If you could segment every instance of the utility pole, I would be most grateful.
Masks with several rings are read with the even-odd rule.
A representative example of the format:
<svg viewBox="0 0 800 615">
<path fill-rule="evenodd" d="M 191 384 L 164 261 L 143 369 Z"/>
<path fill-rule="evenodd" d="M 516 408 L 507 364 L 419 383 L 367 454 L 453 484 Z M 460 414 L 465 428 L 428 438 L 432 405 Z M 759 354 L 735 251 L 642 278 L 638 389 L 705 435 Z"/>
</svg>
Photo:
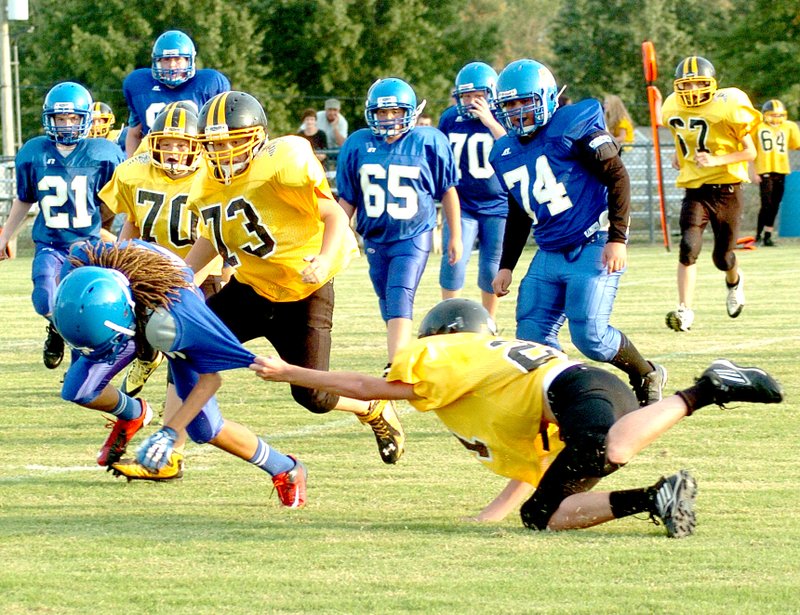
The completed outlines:
<svg viewBox="0 0 800 615">
<path fill-rule="evenodd" d="M 15 125 L 14 115 L 10 44 L 8 10 L 8 2 L 3 2 L 0 20 L 0 104 L 2 127 L 2 156 L 15 156 L 15 137 L 14 133 Z"/>
</svg>

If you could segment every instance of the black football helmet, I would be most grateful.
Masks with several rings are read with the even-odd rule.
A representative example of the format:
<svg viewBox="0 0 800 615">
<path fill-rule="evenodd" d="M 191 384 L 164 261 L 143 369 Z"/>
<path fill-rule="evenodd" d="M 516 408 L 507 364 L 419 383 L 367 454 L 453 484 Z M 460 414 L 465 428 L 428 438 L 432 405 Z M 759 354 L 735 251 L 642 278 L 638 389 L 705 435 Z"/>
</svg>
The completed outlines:
<svg viewBox="0 0 800 615">
<path fill-rule="evenodd" d="M 698 107 L 710 101 L 717 89 L 716 72 L 710 61 L 700 56 L 690 56 L 683 59 L 676 67 L 673 87 L 679 101 L 686 107 Z"/>
<path fill-rule="evenodd" d="M 218 95 L 207 101 L 200 111 L 198 128 L 205 157 L 212 169 L 212 175 L 217 181 L 227 184 L 247 170 L 254 156 L 260 151 L 267 140 L 267 115 L 258 100 L 251 95 L 240 91 L 229 91 Z"/>
<path fill-rule="evenodd" d="M 147 136 L 147 142 L 151 157 L 151 165 L 175 175 L 184 175 L 197 169 L 201 158 L 201 148 L 198 136 L 198 116 L 193 105 L 189 102 L 183 101 L 170 103 L 158 114 Z M 176 141 L 185 143 L 185 147 L 176 147 Z"/>
<path fill-rule="evenodd" d="M 497 334 L 496 324 L 486 309 L 480 304 L 472 300 L 461 298 L 452 298 L 441 301 L 426 314 L 420 326 L 418 338 L 437 335 L 464 332 L 468 332 Z"/>
<path fill-rule="evenodd" d="M 778 126 L 788 119 L 788 114 L 786 108 L 780 100 L 776 99 L 771 99 L 762 105 L 762 111 L 765 121 L 771 125 Z"/>
</svg>

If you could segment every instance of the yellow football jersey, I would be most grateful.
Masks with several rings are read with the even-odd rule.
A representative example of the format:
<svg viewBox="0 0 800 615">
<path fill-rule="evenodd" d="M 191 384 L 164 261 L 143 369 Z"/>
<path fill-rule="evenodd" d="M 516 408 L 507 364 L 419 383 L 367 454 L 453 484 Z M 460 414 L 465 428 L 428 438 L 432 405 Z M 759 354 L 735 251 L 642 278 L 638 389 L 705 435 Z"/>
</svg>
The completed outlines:
<svg viewBox="0 0 800 615">
<path fill-rule="evenodd" d="M 543 418 L 547 389 L 554 378 L 566 368 L 577 363 L 554 349 L 527 341 L 506 340 L 485 334 L 471 333 L 456 333 L 426 337 L 412 341 L 395 355 L 387 380 L 397 380 L 413 385 L 414 393 L 421 398 L 409 402 L 418 412 L 433 411 L 462 444 L 488 468 L 499 475 L 537 485 L 548 463 L 563 447 L 554 424 L 547 425 L 548 441 L 545 446 L 541 433 L 545 422 Z"/>
<path fill-rule="evenodd" d="M 334 201 L 324 170 L 307 140 L 296 136 L 287 136 L 272 140 L 253 158 L 247 171 L 236 177 L 227 185 L 216 181 L 207 165 L 200 169 L 190 191 L 189 205 L 200 217 L 199 234 L 209 240 L 226 260 L 235 267 L 237 280 L 253 287 L 259 294 L 274 302 L 298 301 L 308 296 L 326 283 L 347 265 L 351 256 L 358 251 L 354 235 L 348 231 L 346 240 L 333 258 L 329 276 L 315 285 L 302 282 L 301 272 L 309 265 L 304 258 L 320 254 L 324 229 L 319 210 L 319 198 Z"/>
<path fill-rule="evenodd" d="M 198 220 L 196 214 L 190 211 L 186 204 L 195 173 L 173 180 L 161 170 L 154 167 L 150 162 L 150 153 L 144 153 L 126 160 L 117 167 L 112 178 L 99 193 L 100 198 L 116 213 L 124 213 L 139 229 L 143 240 L 154 243 L 183 258 L 187 255 L 195 240 Z"/>
<path fill-rule="evenodd" d="M 789 157 L 789 150 L 800 149 L 800 129 L 795 122 L 786 120 L 778 126 L 773 126 L 765 122 L 760 122 L 753 132 L 753 136 L 757 150 L 757 156 L 755 162 L 755 168 L 756 174 L 774 173 L 787 174 L 791 172 Z"/>
<path fill-rule="evenodd" d="M 711 155 L 722 156 L 742 149 L 741 140 L 761 121 L 761 113 L 754 108 L 747 95 L 737 88 L 724 88 L 716 91 L 711 101 L 699 107 L 686 107 L 680 104 L 675 93 L 670 94 L 662 105 L 663 122 L 672 130 L 680 169 L 676 183 L 678 187 L 695 188 L 705 184 L 729 184 L 749 181 L 746 161 L 722 166 L 700 168 L 695 163 L 695 153 L 708 151 Z"/>
</svg>

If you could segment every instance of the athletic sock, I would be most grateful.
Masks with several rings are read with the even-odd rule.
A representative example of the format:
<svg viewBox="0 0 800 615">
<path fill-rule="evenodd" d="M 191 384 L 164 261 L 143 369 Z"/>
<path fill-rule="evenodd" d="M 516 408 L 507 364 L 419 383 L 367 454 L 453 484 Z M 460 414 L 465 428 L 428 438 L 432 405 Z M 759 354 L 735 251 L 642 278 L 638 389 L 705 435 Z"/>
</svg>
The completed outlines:
<svg viewBox="0 0 800 615">
<path fill-rule="evenodd" d="M 706 378 L 700 378 L 694 385 L 683 390 L 675 392 L 684 400 L 687 406 L 687 416 L 692 415 L 695 410 L 714 404 L 715 388 L 712 382 Z"/>
<path fill-rule="evenodd" d="M 610 508 L 612 513 L 615 518 L 620 518 L 643 512 L 651 512 L 656 492 L 655 486 L 650 487 L 618 491 L 612 491 L 609 495 Z"/>
<path fill-rule="evenodd" d="M 272 448 L 259 437 L 257 449 L 252 458 L 247 461 L 252 464 L 260 468 L 268 473 L 272 476 L 288 471 L 295 467 L 296 461 Z"/>
<path fill-rule="evenodd" d="M 119 395 L 119 399 L 114 409 L 109 412 L 119 418 L 125 420 L 132 420 L 140 417 L 143 410 L 142 404 L 136 399 L 129 396 L 121 391 L 118 391 Z"/>
</svg>

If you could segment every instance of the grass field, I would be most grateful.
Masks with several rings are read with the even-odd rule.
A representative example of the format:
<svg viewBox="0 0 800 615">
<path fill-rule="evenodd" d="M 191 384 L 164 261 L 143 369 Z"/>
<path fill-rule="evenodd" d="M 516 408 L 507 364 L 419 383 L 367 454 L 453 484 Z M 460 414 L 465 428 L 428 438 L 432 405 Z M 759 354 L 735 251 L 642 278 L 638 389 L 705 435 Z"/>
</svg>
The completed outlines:
<svg viewBox="0 0 800 615">
<path fill-rule="evenodd" d="M 461 519 L 480 510 L 506 483 L 478 465 L 432 416 L 402 408 L 408 438 L 406 455 L 395 468 L 381 464 L 371 432 L 343 413 L 315 416 L 293 403 L 286 385 L 260 382 L 246 370 L 227 373 L 220 397 L 225 416 L 248 425 L 280 450 L 298 455 L 309 468 L 309 504 L 298 512 L 281 508 L 265 474 L 208 446 L 188 445 L 185 479 L 175 484 L 125 483 L 93 465 L 96 452 L 106 433 L 101 415 L 62 402 L 58 394 L 63 368 L 48 372 L 40 361 L 45 325 L 30 306 L 30 256 L 0 265 L 0 613 L 166 613 L 604 613 L 800 613 L 800 513 L 798 429 L 800 344 L 800 244 L 784 240 L 779 248 L 739 253 L 746 273 L 747 308 L 736 321 L 725 316 L 723 275 L 712 268 L 708 244 L 700 258 L 695 329 L 682 335 L 665 328 L 663 315 L 674 307 L 676 255 L 656 246 L 633 244 L 612 320 L 650 357 L 670 368 L 670 390 L 685 386 L 712 360 L 721 356 L 766 367 L 783 382 L 788 400 L 780 406 L 743 405 L 724 411 L 709 407 L 676 427 L 622 470 L 600 483 L 604 488 L 627 488 L 652 483 L 662 474 L 689 467 L 699 481 L 697 535 L 673 541 L 644 519 L 628 518 L 588 530 L 553 534 L 525 531 L 515 514 L 499 524 L 472 524 Z M 338 278 L 332 367 L 379 373 L 385 362 L 385 337 L 363 258 Z M 438 299 L 438 256 L 431 261 L 418 296 L 418 318 Z M 165 374 L 162 368 L 144 391 L 154 406 L 162 405 Z M 509 336 L 514 332 L 514 296 L 501 302 L 499 323 Z M 466 295 L 475 297 L 473 262 Z M 577 356 L 564 330 L 565 349 Z M 269 350 L 263 341 L 250 346 L 257 351 Z"/>
</svg>

